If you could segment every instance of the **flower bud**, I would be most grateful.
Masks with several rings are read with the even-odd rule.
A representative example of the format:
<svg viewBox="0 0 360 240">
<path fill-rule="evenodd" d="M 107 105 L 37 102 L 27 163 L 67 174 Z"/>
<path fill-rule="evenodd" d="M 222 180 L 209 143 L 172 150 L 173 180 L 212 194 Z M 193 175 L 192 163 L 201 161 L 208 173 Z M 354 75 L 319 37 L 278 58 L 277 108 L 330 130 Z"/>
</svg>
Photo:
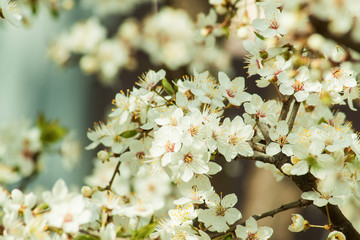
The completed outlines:
<svg viewBox="0 0 360 240">
<path fill-rule="evenodd" d="M 109 160 L 109 155 L 107 151 L 103 150 L 102 150 L 98 152 L 97 155 L 100 160 L 104 163 L 104 162 Z"/>
<path fill-rule="evenodd" d="M 309 227 L 309 222 L 302 217 L 301 215 L 297 214 L 293 214 L 293 217 L 290 219 L 294 222 L 288 227 L 289 231 L 293 232 L 297 232 L 306 231 Z"/>
<path fill-rule="evenodd" d="M 287 175 L 291 175 L 291 173 L 290 173 L 293 167 L 293 165 L 289 163 L 285 163 L 281 168 L 282 172 Z"/>
<path fill-rule="evenodd" d="M 82 195 L 85 197 L 91 197 L 91 196 L 93 192 L 92 188 L 88 186 L 83 186 L 81 190 Z"/>
</svg>

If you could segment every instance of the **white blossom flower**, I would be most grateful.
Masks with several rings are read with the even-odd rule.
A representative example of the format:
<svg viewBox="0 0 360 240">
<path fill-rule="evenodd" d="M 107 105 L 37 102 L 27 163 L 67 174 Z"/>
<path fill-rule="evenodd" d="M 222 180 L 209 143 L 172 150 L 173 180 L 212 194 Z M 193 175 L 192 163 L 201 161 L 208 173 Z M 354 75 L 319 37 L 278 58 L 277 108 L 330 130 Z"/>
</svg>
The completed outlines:
<svg viewBox="0 0 360 240">
<path fill-rule="evenodd" d="M 298 69 L 298 74 L 292 79 L 293 78 L 288 78 L 286 74 L 282 74 L 278 77 L 280 82 L 281 82 L 279 89 L 280 92 L 285 95 L 290 95 L 294 94 L 296 101 L 300 102 L 305 101 L 308 96 L 309 96 L 309 92 L 318 92 L 321 90 L 321 86 L 320 82 L 314 82 L 313 80 L 311 83 L 309 79 L 310 77 L 309 69 L 305 66 L 303 66 Z"/>
<path fill-rule="evenodd" d="M 205 224 L 206 227 L 210 227 L 209 230 L 214 231 L 220 232 L 224 232 L 229 228 L 228 224 L 233 224 L 242 217 L 240 211 L 232 207 L 237 203 L 237 198 L 235 194 L 230 194 L 221 199 L 215 192 L 211 192 L 207 198 L 206 203 L 208 209 L 200 209 L 198 219 Z"/>
<path fill-rule="evenodd" d="M 266 154 L 271 155 L 271 156 L 275 155 L 281 151 L 288 156 L 291 156 L 293 153 L 291 146 L 292 145 L 286 144 L 288 143 L 287 138 L 288 130 L 288 126 L 286 121 L 281 121 L 277 124 L 276 128 L 271 128 L 269 132 L 270 139 L 274 141 L 275 142 L 271 142 L 266 148 Z"/>
<path fill-rule="evenodd" d="M 346 237 L 342 232 L 338 231 L 334 231 L 330 232 L 327 238 L 327 240 L 346 240 Z"/>
<path fill-rule="evenodd" d="M 279 35 L 283 35 L 286 33 L 286 29 L 279 23 L 281 23 L 279 17 L 280 19 L 281 14 L 280 10 L 276 7 L 272 6 L 269 6 L 264 9 L 265 13 L 265 19 L 255 19 L 252 23 L 253 27 L 257 30 L 259 31 L 259 33 L 265 37 L 273 37 Z"/>
<path fill-rule="evenodd" d="M 325 89 L 325 90 L 329 91 L 342 92 L 344 87 L 355 87 L 357 83 L 354 74 L 353 70 L 351 68 L 351 64 L 347 62 L 340 64 L 340 67 L 336 67 L 331 69 L 331 70 L 324 73 L 324 78 L 323 85 Z"/>
<path fill-rule="evenodd" d="M 251 96 L 249 93 L 244 92 L 245 85 L 244 80 L 244 78 L 240 77 L 235 78 L 234 80 L 230 81 L 229 77 L 224 73 L 223 72 L 219 72 L 219 76 L 218 77 L 220 84 L 220 90 L 222 93 L 224 97 L 226 97 L 231 104 L 236 106 L 240 106 L 243 102 L 248 101 L 250 100 Z"/>
<path fill-rule="evenodd" d="M 249 102 L 244 103 L 244 107 L 246 112 L 250 114 L 255 114 L 261 123 L 262 122 L 272 125 L 276 122 L 275 116 L 276 110 L 276 102 L 273 100 L 269 100 L 264 102 L 260 96 L 256 94 L 253 94 Z"/>
<path fill-rule="evenodd" d="M 245 156 L 253 156 L 253 150 L 247 141 L 251 139 L 254 134 L 254 131 L 251 125 L 246 125 L 243 120 L 240 116 L 236 116 L 230 123 L 229 117 L 225 119 L 222 126 L 226 136 L 225 142 L 220 142 L 218 148 L 219 151 L 225 158 L 229 163 L 233 159 L 239 154 Z"/>
<path fill-rule="evenodd" d="M 250 217 L 246 222 L 246 227 L 239 225 L 236 226 L 235 232 L 237 237 L 243 240 L 252 239 L 262 240 L 266 240 L 270 238 L 273 232 L 273 230 L 269 227 L 263 226 L 265 227 L 258 227 L 256 220 L 252 217 Z"/>
<path fill-rule="evenodd" d="M 206 146 L 200 142 L 195 142 L 187 145 L 185 142 L 181 149 L 174 158 L 178 159 L 177 168 L 180 177 L 183 181 L 187 182 L 196 174 L 204 174 L 209 171 L 209 167 L 207 163 L 210 157 L 208 152 Z"/>
<path fill-rule="evenodd" d="M 136 84 L 139 86 L 147 90 L 151 90 L 157 83 L 165 77 L 166 73 L 165 71 L 161 69 L 157 72 L 151 70 L 145 74 L 143 74 L 142 78 L 140 78 L 138 83 Z"/>
<path fill-rule="evenodd" d="M 290 219 L 293 221 L 291 225 L 288 227 L 289 231 L 294 232 L 299 232 L 307 230 L 309 227 L 309 222 L 303 218 L 300 214 L 293 214 L 292 218 Z"/>
</svg>

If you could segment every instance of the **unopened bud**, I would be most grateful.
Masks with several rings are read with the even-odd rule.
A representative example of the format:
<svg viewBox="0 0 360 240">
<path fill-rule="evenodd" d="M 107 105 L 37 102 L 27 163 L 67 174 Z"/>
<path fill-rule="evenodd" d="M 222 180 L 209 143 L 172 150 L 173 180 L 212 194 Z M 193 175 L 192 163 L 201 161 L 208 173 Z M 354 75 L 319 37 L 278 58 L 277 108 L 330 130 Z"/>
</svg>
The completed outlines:
<svg viewBox="0 0 360 240">
<path fill-rule="evenodd" d="M 102 150 L 98 152 L 97 155 L 100 160 L 104 163 L 104 162 L 109 160 L 109 155 L 107 151 L 103 150 Z"/>
<path fill-rule="evenodd" d="M 92 188 L 88 186 L 83 186 L 81 190 L 82 195 L 85 197 L 91 197 L 91 196 L 93 192 Z"/>
<path fill-rule="evenodd" d="M 281 168 L 282 172 L 287 175 L 291 175 L 291 171 L 293 167 L 293 165 L 289 163 L 285 163 Z"/>
</svg>

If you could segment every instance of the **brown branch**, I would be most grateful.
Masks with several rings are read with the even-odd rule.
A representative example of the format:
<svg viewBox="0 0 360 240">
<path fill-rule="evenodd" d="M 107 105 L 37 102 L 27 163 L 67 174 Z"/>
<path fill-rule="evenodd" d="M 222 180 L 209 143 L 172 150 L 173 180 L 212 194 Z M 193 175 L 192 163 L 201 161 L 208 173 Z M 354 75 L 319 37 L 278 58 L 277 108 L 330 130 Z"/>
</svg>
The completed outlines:
<svg viewBox="0 0 360 240">
<path fill-rule="evenodd" d="M 328 208 L 333 225 L 333 228 L 344 233 L 347 239 L 356 240 L 360 240 L 360 235 L 349 220 L 346 218 L 338 207 L 334 205 L 328 204 Z M 313 189 L 317 189 L 317 180 L 312 174 L 308 173 L 306 175 L 298 176 L 289 176 L 302 192 L 312 191 Z M 275 157 L 274 165 L 281 171 L 281 166 L 285 163 L 290 161 L 289 157 L 288 157 L 282 153 L 278 153 Z M 324 207 L 317 207 L 326 215 L 327 215 L 326 208 Z"/>
<path fill-rule="evenodd" d="M 344 46 L 352 49 L 358 52 L 360 52 L 360 43 L 357 42 L 353 39 L 352 34 L 352 30 L 342 35 L 337 35 L 329 31 L 329 22 L 321 20 L 314 16 L 309 16 L 309 20 L 315 31 L 323 36 L 328 39 L 330 39 Z"/>
<path fill-rule="evenodd" d="M 266 163 L 274 164 L 275 160 L 275 158 L 273 156 L 267 155 L 261 152 L 255 151 L 253 156 L 245 156 L 239 155 L 233 160 L 238 160 L 242 159 L 247 160 L 260 161 Z"/>
<path fill-rule="evenodd" d="M 282 205 L 279 207 L 269 211 L 263 213 L 258 215 L 254 215 L 252 216 L 255 220 L 259 220 L 263 218 L 271 216 L 272 217 L 277 214 L 284 211 L 295 208 L 305 207 L 311 205 L 312 203 L 312 201 L 301 199 L 298 200 L 287 204 Z M 227 234 L 231 233 L 235 234 L 236 225 L 245 225 L 245 221 L 241 221 L 240 223 L 236 223 L 225 233 L 221 233 L 210 236 L 213 238 L 216 238 L 227 235 Z"/>
<path fill-rule="evenodd" d="M 265 153 L 266 150 L 266 146 L 262 144 L 251 142 L 250 141 L 248 142 L 251 147 L 256 151 L 260 152 Z"/>
<path fill-rule="evenodd" d="M 297 115 L 300 105 L 300 102 L 295 101 L 293 105 L 292 111 L 290 115 L 290 117 L 288 121 L 289 132 L 291 132 Z"/>
<path fill-rule="evenodd" d="M 120 160 L 119 160 L 116 166 L 112 176 L 109 182 L 109 183 L 105 188 L 105 190 L 111 190 L 112 185 L 114 180 L 117 173 L 120 174 L 119 169 L 121 162 Z"/>
<path fill-rule="evenodd" d="M 268 144 L 272 141 L 269 136 L 269 128 L 265 123 L 259 122 L 258 121 L 258 125 L 257 125 L 261 132 L 265 140 L 266 144 Z"/>
<path fill-rule="evenodd" d="M 293 100 L 294 99 L 292 95 L 290 96 L 286 96 L 286 97 L 283 101 L 282 100 L 283 104 L 278 120 L 278 121 L 285 120 L 287 117 L 291 104 Z"/>
<path fill-rule="evenodd" d="M 259 215 L 254 215 L 252 216 L 255 220 L 259 220 L 263 218 L 271 216 L 272 217 L 278 213 L 294 208 L 298 208 L 308 206 L 312 204 L 312 201 L 308 200 L 300 199 L 299 200 L 286 204 L 280 206 L 280 207 L 267 212 L 263 213 Z M 242 222 L 241 225 L 245 224 L 245 222 Z"/>
</svg>

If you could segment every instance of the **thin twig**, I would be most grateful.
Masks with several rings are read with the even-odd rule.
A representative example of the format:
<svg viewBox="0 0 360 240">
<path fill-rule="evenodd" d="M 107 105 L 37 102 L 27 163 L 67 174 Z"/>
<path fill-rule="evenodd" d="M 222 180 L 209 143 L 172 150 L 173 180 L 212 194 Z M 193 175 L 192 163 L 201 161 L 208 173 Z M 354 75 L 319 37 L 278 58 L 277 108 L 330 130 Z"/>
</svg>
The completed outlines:
<svg viewBox="0 0 360 240">
<path fill-rule="evenodd" d="M 295 101 L 293 105 L 292 111 L 288 122 L 289 131 L 290 133 L 292 129 L 297 115 L 300 105 L 300 102 Z"/>
<path fill-rule="evenodd" d="M 312 204 L 312 201 L 308 200 L 300 199 L 299 200 L 286 204 L 282 205 L 279 207 L 270 211 L 258 215 L 254 215 L 252 216 L 255 220 L 259 220 L 263 218 L 271 216 L 272 217 L 277 214 L 279 213 L 290 209 L 303 207 L 308 206 Z M 231 232 L 231 233 L 235 233 L 236 225 L 245 225 L 245 221 L 244 220 L 239 223 L 240 222 L 236 222 L 226 233 L 221 233 L 210 236 L 212 237 L 212 239 L 218 238 L 222 236 L 225 236 Z"/>
<path fill-rule="evenodd" d="M 111 190 L 111 187 L 115 178 L 116 174 L 119 173 L 120 175 L 119 169 L 121 162 L 120 160 L 119 160 L 116 166 L 110 181 L 109 180 L 109 184 L 106 186 L 105 190 Z"/>
<path fill-rule="evenodd" d="M 300 199 L 299 200 L 286 204 L 282 205 L 278 208 L 272 210 L 261 214 L 259 215 L 255 215 L 251 216 L 256 220 L 259 220 L 263 218 L 271 216 L 272 217 L 278 213 L 285 211 L 290 209 L 303 207 L 308 206 L 312 204 L 312 201 L 308 200 Z M 244 221 L 239 224 L 244 225 L 245 223 L 245 221 Z"/>
<path fill-rule="evenodd" d="M 283 103 L 283 104 L 279 117 L 278 121 L 284 120 L 286 119 L 292 102 L 294 98 L 292 97 L 294 96 L 288 96 L 282 101 Z"/>
</svg>

